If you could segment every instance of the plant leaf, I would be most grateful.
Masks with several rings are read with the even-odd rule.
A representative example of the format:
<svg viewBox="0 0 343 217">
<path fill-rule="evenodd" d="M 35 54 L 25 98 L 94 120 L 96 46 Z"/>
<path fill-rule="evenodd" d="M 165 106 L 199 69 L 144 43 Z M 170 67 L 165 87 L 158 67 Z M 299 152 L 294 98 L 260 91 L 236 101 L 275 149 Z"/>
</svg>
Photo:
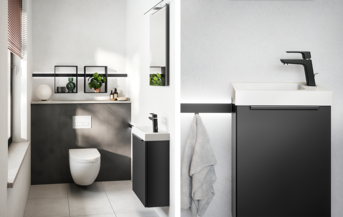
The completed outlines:
<svg viewBox="0 0 343 217">
<path fill-rule="evenodd" d="M 160 78 L 161 78 L 161 75 L 158 73 L 155 75 Z"/>
<path fill-rule="evenodd" d="M 101 76 L 98 76 L 97 79 L 98 82 L 101 82 L 102 78 Z"/>
<path fill-rule="evenodd" d="M 103 81 L 106 82 L 106 77 L 103 77 Z"/>
<path fill-rule="evenodd" d="M 90 82 L 88 85 L 90 88 L 91 90 L 93 88 Z"/>
<path fill-rule="evenodd" d="M 158 80 L 158 77 L 156 77 L 152 78 L 156 81 Z"/>
<path fill-rule="evenodd" d="M 93 74 L 93 77 L 96 78 L 100 75 L 96 72 L 96 73 Z"/>
</svg>

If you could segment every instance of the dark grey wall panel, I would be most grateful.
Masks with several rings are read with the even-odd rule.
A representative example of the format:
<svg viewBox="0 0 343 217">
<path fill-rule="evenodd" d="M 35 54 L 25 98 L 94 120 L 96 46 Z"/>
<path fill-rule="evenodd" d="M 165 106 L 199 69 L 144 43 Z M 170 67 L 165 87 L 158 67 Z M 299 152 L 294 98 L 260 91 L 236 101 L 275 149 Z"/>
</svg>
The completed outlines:
<svg viewBox="0 0 343 217">
<path fill-rule="evenodd" d="M 69 183 L 73 182 L 70 172 L 68 150 L 76 148 L 97 148 L 101 155 L 101 168 L 96 181 L 104 181 L 127 180 L 131 180 L 131 130 L 128 126 L 131 120 L 131 103 L 118 104 L 110 103 L 108 104 L 59 104 L 47 105 L 31 104 L 32 157 L 31 180 L 32 184 L 40 184 Z M 92 129 L 72 129 L 72 116 L 92 116 Z"/>
</svg>

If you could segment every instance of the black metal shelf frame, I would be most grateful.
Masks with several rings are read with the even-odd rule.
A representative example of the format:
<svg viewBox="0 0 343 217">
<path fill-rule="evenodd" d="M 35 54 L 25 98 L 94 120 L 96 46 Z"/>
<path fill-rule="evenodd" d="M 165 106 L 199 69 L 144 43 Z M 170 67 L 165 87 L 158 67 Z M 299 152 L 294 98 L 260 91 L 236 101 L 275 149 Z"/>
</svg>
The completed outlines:
<svg viewBox="0 0 343 217">
<path fill-rule="evenodd" d="M 215 103 L 211 104 L 207 103 L 182 103 L 181 106 L 181 113 L 232 113 L 234 109 L 234 104 L 230 103 Z"/>
<path fill-rule="evenodd" d="M 54 78 L 54 93 L 56 93 L 60 94 L 61 93 L 57 92 L 56 81 L 56 77 L 75 77 L 76 88 L 76 92 L 72 92 L 74 93 L 78 93 L 78 81 L 79 75 L 82 75 L 78 73 L 78 66 L 74 65 L 55 65 L 54 68 L 54 73 L 36 73 L 32 74 L 32 77 L 48 78 Z M 107 67 L 108 66 L 84 66 L 84 72 L 83 76 L 80 76 L 84 78 L 84 93 L 94 93 L 92 92 L 86 92 L 86 81 L 87 77 L 86 70 L 87 67 L 104 67 L 105 69 L 105 73 L 98 73 L 106 76 L 105 88 L 105 92 L 100 92 L 103 93 L 107 93 L 108 79 L 108 78 L 123 77 L 128 77 L 127 74 L 108 74 Z M 56 72 L 56 68 L 60 68 L 58 67 L 75 67 L 76 72 L 74 73 L 69 73 L 59 74 Z M 64 93 L 71 94 L 67 92 L 66 92 Z"/>
<path fill-rule="evenodd" d="M 42 77 L 52 77 L 50 78 L 57 77 L 70 77 L 76 75 L 74 74 L 55 74 L 57 75 L 50 73 L 52 74 L 46 73 L 35 73 L 31 75 L 33 76 L 31 77 L 36 77 L 36 78 L 40 77 L 44 78 Z M 127 74 L 108 74 L 107 76 L 111 78 L 112 77 L 128 77 Z M 83 74 L 78 74 L 81 75 Z"/>
<path fill-rule="evenodd" d="M 61 93 L 57 92 L 56 81 L 56 77 L 75 77 L 75 82 L 76 86 L 75 88 L 76 92 L 69 93 L 66 89 L 66 92 L 64 93 L 69 94 L 78 93 L 78 66 L 74 65 L 55 65 L 54 68 L 54 93 L 56 94 L 63 94 Z M 76 73 L 69 74 L 57 74 L 56 69 L 57 68 L 62 68 L 60 67 L 70 68 L 74 68 L 75 66 Z"/>
<path fill-rule="evenodd" d="M 87 68 L 103 68 L 105 69 L 105 73 L 99 73 L 97 74 L 105 75 L 106 79 L 105 86 L 105 92 L 99 92 L 102 93 L 107 93 L 108 79 L 108 70 L 107 66 L 84 66 L 84 93 L 96 93 L 94 92 L 86 92 L 86 88 L 88 87 L 87 82 L 87 72 L 86 74 Z M 91 75 L 90 73 L 89 75 Z"/>
</svg>

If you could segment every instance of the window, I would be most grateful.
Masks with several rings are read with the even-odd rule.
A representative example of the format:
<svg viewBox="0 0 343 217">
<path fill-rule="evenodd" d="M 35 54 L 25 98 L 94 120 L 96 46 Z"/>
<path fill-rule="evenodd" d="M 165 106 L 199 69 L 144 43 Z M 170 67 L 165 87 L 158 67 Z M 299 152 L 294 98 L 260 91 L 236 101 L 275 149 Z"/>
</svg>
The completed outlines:
<svg viewBox="0 0 343 217">
<path fill-rule="evenodd" d="M 23 55 L 22 44 L 23 37 L 22 36 L 23 28 L 22 24 L 23 22 L 22 18 L 26 19 L 25 15 L 23 17 L 22 10 L 23 4 L 22 0 L 8 0 L 8 47 L 9 53 L 8 57 L 9 61 L 9 67 L 8 71 L 9 75 L 8 81 L 10 85 L 8 89 L 8 145 L 9 147 L 13 140 L 13 133 L 14 135 L 13 128 L 13 104 L 14 106 L 13 99 L 13 83 L 14 79 L 13 77 L 16 71 L 16 67 L 14 66 L 14 62 L 16 57 L 14 55 L 18 56 L 21 60 Z M 25 33 L 25 28 L 24 31 Z"/>
<path fill-rule="evenodd" d="M 10 67 L 8 71 L 9 75 L 9 87 L 8 94 L 9 92 L 8 99 L 8 106 L 9 104 L 8 111 L 8 145 L 9 147 L 13 140 L 13 129 L 12 131 L 13 125 L 13 87 L 12 81 L 13 81 L 12 75 L 13 77 L 13 68 L 14 70 L 13 63 L 13 53 L 10 52 L 9 57 Z"/>
<path fill-rule="evenodd" d="M 22 1 L 20 0 L 8 0 L 8 49 L 14 54 L 21 58 L 22 58 Z"/>
</svg>

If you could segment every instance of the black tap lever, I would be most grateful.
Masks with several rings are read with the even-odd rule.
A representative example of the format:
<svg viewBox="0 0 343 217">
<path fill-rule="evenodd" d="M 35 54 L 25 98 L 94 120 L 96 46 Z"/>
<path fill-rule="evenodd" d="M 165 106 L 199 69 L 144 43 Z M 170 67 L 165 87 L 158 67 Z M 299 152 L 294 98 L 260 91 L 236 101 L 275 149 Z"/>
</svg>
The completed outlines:
<svg viewBox="0 0 343 217">
<path fill-rule="evenodd" d="M 153 116 L 148 118 L 153 121 L 153 132 L 158 132 L 158 123 L 157 114 L 151 113 L 149 113 Z"/>
<path fill-rule="evenodd" d="M 298 53 L 302 54 L 303 59 L 280 59 L 280 61 L 284 64 L 298 64 L 303 66 L 304 67 L 306 80 L 307 86 L 316 86 L 314 75 L 312 62 L 311 57 L 311 53 L 308 51 L 285 51 L 288 53 Z"/>
<path fill-rule="evenodd" d="M 298 53 L 302 54 L 303 59 L 307 60 L 311 59 L 311 53 L 308 51 L 286 51 L 286 53 Z"/>
</svg>

